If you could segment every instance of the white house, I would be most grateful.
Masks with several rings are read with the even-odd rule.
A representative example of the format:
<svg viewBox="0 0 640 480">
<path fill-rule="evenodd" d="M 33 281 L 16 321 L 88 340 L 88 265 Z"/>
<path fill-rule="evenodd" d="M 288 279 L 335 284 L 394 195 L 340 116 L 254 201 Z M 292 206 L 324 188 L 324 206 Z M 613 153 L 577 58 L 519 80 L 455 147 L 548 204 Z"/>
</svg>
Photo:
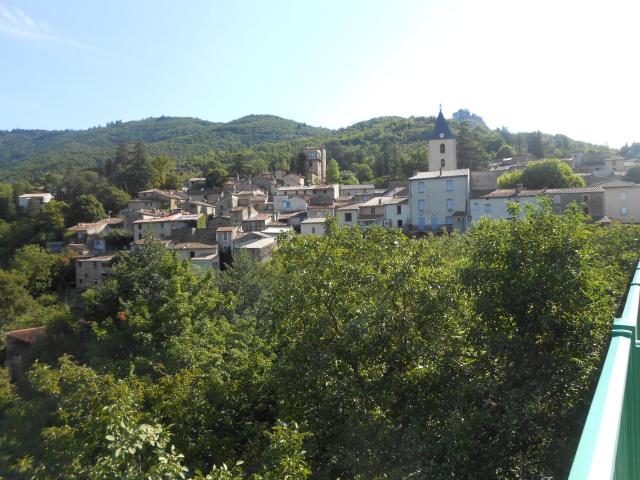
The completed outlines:
<svg viewBox="0 0 640 480">
<path fill-rule="evenodd" d="M 500 189 L 470 200 L 470 205 L 471 221 L 475 222 L 484 217 L 488 217 L 494 219 L 509 219 L 513 218 L 508 211 L 508 207 L 509 203 L 518 203 L 520 206 L 520 216 L 524 214 L 526 204 L 536 204 L 540 201 L 538 196 L 543 192 L 540 190 L 523 190 L 519 187 L 514 189 Z"/>
<path fill-rule="evenodd" d="M 326 219 L 324 218 L 308 218 L 300 223 L 301 235 L 315 235 L 322 236 L 325 232 L 325 228 L 324 224 Z"/>
<path fill-rule="evenodd" d="M 469 185 L 470 174 L 468 169 L 460 169 L 456 170 L 443 170 L 431 172 L 421 172 L 409 179 L 409 191 L 410 229 L 420 231 L 436 231 L 442 228 L 465 231 L 469 223 L 468 213 Z"/>
<path fill-rule="evenodd" d="M 395 227 L 404 229 L 408 224 L 410 216 L 408 197 L 386 197 L 375 197 L 367 201 L 342 207 L 336 209 L 336 215 L 339 226 L 352 226 L 357 225 L 361 227 L 367 227 L 375 224 L 385 227 Z"/>
<path fill-rule="evenodd" d="M 32 203 L 37 204 L 40 208 L 45 204 L 50 202 L 55 197 L 50 193 L 27 193 L 19 196 L 18 199 L 18 207 L 25 208 Z"/>
</svg>

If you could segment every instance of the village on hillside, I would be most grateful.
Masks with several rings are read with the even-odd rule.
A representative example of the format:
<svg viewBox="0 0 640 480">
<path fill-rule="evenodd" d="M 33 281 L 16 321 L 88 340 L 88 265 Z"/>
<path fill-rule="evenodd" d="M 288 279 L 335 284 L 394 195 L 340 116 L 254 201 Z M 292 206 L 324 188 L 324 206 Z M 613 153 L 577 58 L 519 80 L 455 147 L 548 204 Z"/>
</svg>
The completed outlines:
<svg viewBox="0 0 640 480">
<path fill-rule="evenodd" d="M 303 151 L 307 161 L 307 175 L 278 171 L 248 178 L 230 178 L 219 188 L 206 188 L 204 178 L 189 178 L 181 190 L 167 191 L 156 189 L 140 191 L 124 210 L 93 223 L 80 223 L 68 228 L 65 242 L 50 242 L 47 246 L 50 251 L 57 252 L 67 249 L 75 253 L 75 288 L 81 291 L 100 283 L 110 270 L 118 250 L 139 248 L 146 240 L 146 232 L 152 232 L 164 246 L 196 268 L 220 270 L 232 261 L 234 255 L 243 251 L 256 261 L 264 262 L 269 259 L 279 240 L 289 234 L 324 235 L 326 218 L 334 217 L 340 226 L 367 228 L 372 225 L 402 229 L 409 237 L 457 231 L 463 232 L 482 217 L 510 219 L 514 212 L 507 206 L 512 202 L 523 205 L 539 203 L 542 197 L 548 197 L 556 213 L 561 213 L 573 203 L 579 204 L 592 220 L 606 226 L 613 221 L 628 223 L 640 223 L 640 185 L 621 180 L 630 164 L 621 157 L 605 158 L 581 153 L 562 161 L 567 163 L 586 180 L 586 187 L 528 190 L 519 185 L 509 189 L 498 189 L 498 176 L 525 168 L 532 158 L 523 154 L 493 162 L 487 171 L 473 171 L 457 168 L 456 139 L 440 110 L 433 132 L 428 139 L 429 171 L 418 172 L 406 181 L 378 188 L 371 184 L 327 184 L 327 153 L 323 146 L 308 146 Z M 18 206 L 43 205 L 55 198 L 50 192 L 21 194 Z"/>
</svg>

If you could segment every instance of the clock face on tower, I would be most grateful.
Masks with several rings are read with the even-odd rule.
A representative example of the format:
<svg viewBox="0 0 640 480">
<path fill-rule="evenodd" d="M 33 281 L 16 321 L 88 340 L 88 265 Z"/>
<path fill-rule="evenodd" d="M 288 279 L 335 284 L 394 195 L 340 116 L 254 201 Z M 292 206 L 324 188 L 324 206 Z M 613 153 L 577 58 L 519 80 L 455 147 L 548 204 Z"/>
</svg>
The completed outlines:
<svg viewBox="0 0 640 480">
<path fill-rule="evenodd" d="M 444 133 L 440 133 L 439 136 L 440 138 L 444 138 L 445 134 L 444 136 Z"/>
</svg>

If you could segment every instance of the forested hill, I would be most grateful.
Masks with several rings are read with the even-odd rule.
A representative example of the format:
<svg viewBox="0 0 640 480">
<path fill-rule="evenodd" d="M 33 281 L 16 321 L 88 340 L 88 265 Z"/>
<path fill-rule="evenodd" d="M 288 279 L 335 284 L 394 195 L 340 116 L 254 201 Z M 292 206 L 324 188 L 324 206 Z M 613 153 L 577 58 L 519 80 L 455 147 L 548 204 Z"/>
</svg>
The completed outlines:
<svg viewBox="0 0 640 480">
<path fill-rule="evenodd" d="M 214 123 L 194 118 L 162 117 L 129 122 L 113 122 L 106 126 L 77 131 L 14 130 L 0 132 L 0 178 L 9 179 L 26 178 L 35 181 L 48 172 L 64 173 L 70 170 L 99 167 L 112 157 L 119 142 L 144 143 L 150 155 L 166 155 L 175 159 L 182 173 L 197 173 L 198 169 L 190 159 L 214 150 L 223 162 L 240 152 L 250 161 L 255 160 L 270 168 L 288 168 L 299 149 L 306 144 L 325 144 L 329 157 L 337 160 L 341 169 L 361 181 L 382 180 L 386 178 L 405 178 L 417 169 L 425 168 L 427 160 L 426 142 L 435 122 L 435 117 L 384 117 L 367 120 L 339 130 L 320 128 L 270 115 L 251 115 L 226 123 Z M 527 152 L 537 157 L 570 155 L 573 151 L 600 150 L 605 148 L 573 140 L 563 135 L 551 135 L 538 132 L 512 133 L 505 128 L 490 130 L 478 115 L 460 109 L 449 122 L 457 137 L 459 163 L 465 167 L 480 168 L 493 158 L 515 152 Z"/>
<path fill-rule="evenodd" d="M 180 162 L 215 149 L 230 151 L 262 143 L 288 141 L 303 137 L 328 134 L 330 130 L 316 127 L 270 115 L 251 115 L 226 123 L 216 123 L 194 118 L 180 117 L 160 117 L 128 122 L 113 122 L 104 127 L 97 127 L 86 130 L 66 130 L 62 131 L 24 130 L 0 131 L 0 167 L 3 177 L 63 170 L 76 167 L 92 167 L 103 162 L 112 155 L 117 144 L 122 141 L 129 143 L 139 142 L 144 143 L 151 154 L 166 154 Z"/>
</svg>

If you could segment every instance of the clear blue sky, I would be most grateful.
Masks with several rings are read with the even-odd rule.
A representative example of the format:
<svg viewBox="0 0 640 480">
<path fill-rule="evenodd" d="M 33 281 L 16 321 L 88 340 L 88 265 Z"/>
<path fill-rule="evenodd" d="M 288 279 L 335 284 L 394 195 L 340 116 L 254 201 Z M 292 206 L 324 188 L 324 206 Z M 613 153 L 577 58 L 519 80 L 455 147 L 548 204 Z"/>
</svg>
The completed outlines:
<svg viewBox="0 0 640 480">
<path fill-rule="evenodd" d="M 0 0 L 0 128 L 82 129 L 115 120 L 131 120 L 160 115 L 193 116 L 213 121 L 226 121 L 253 113 L 268 113 L 334 129 L 381 115 L 434 115 L 442 102 L 446 116 L 463 107 L 483 116 L 490 127 L 507 126 L 511 131 L 532 130 L 566 134 L 574 138 L 616 146 L 640 140 L 637 117 L 640 101 L 637 22 L 640 15 L 640 1 L 624 0 L 591 1 L 563 0 L 514 1 L 490 0 L 324 0 L 320 1 L 292 0 L 111 0 L 107 1 L 67 0 Z"/>
</svg>

